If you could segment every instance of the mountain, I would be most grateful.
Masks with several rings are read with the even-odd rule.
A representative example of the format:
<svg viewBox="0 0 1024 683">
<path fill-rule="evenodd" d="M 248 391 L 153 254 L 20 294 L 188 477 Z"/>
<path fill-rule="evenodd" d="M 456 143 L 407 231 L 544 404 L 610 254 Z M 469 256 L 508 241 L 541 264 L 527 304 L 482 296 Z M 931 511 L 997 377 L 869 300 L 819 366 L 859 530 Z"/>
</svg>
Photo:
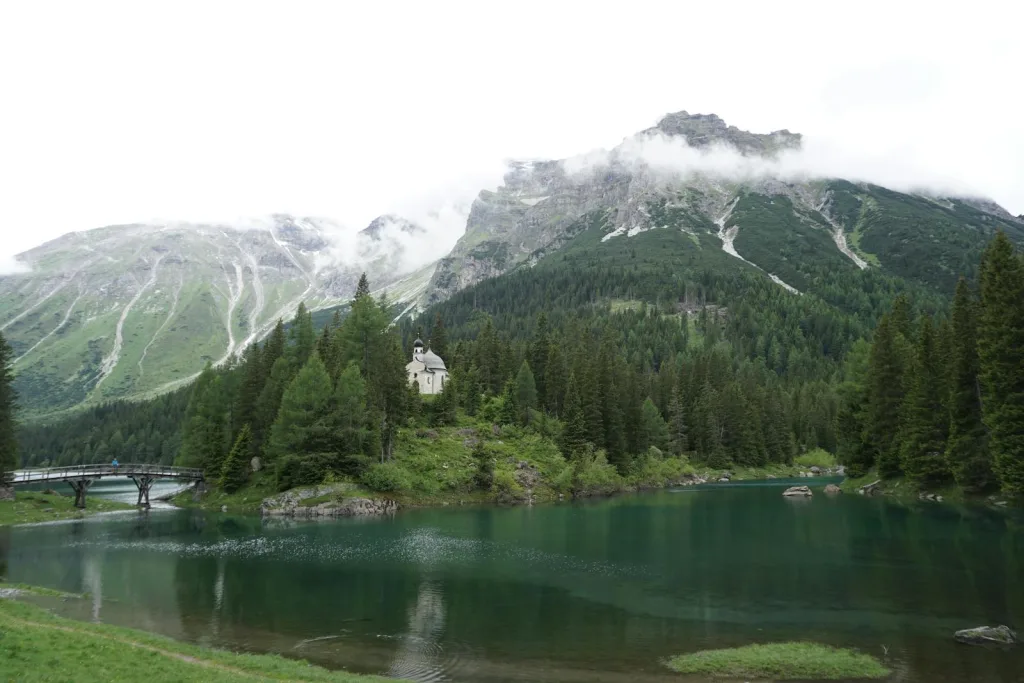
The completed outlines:
<svg viewBox="0 0 1024 683">
<path fill-rule="evenodd" d="M 430 266 L 418 269 L 405 263 L 405 246 L 393 236 L 421 231 L 417 226 L 388 217 L 377 219 L 344 248 L 332 241 L 339 228 L 325 220 L 275 215 L 264 224 L 248 228 L 203 224 L 122 225 L 69 234 L 18 256 L 31 271 L 0 278 L 0 328 L 14 350 L 17 391 L 23 411 L 30 417 L 117 398 L 136 398 L 168 391 L 189 381 L 207 362 L 222 363 L 267 332 L 280 317 L 289 317 L 301 301 L 311 308 L 326 308 L 349 300 L 361 272 L 366 271 L 376 287 L 395 286 L 397 300 L 419 295 L 432 271 Z"/>
<path fill-rule="evenodd" d="M 425 304 L 441 302 L 468 286 L 524 265 L 531 265 L 570 242 L 584 230 L 597 225 L 612 248 L 625 248 L 630 238 L 652 229 L 677 230 L 693 236 L 714 235 L 723 251 L 755 268 L 791 292 L 815 290 L 811 273 L 824 263 L 835 269 L 875 268 L 950 293 L 959 274 L 973 274 L 983 246 L 998 229 L 1007 232 L 1015 241 L 1024 242 L 1024 223 L 991 201 L 974 198 L 932 197 L 898 192 L 870 184 L 834 179 L 791 181 L 761 173 L 742 180 L 731 180 L 728 173 L 712 173 L 699 155 L 726 151 L 743 158 L 769 160 L 800 149 L 802 136 L 783 130 L 761 135 L 739 130 L 716 116 L 683 112 L 666 115 L 657 126 L 632 136 L 611 151 L 579 159 L 515 162 L 496 191 L 482 191 L 472 205 L 465 233 L 448 257 L 440 261 L 425 296 Z M 691 152 L 692 170 L 672 167 L 665 155 Z"/>
</svg>

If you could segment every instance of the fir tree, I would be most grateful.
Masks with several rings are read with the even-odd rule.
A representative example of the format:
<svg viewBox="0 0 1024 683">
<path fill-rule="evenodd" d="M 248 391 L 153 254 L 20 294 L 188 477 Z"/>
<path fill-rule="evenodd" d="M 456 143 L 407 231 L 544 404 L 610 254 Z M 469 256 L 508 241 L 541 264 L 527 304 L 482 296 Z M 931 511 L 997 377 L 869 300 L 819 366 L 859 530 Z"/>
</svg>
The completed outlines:
<svg viewBox="0 0 1024 683">
<path fill-rule="evenodd" d="M 546 313 L 542 312 L 538 318 L 537 327 L 530 350 L 529 361 L 534 374 L 536 384 L 538 405 L 542 407 L 547 405 L 547 394 L 546 369 L 551 347 L 549 336 L 548 320 Z"/>
<path fill-rule="evenodd" d="M 16 416 L 16 394 L 13 387 L 12 350 L 1 333 L 0 335 L 0 485 L 2 485 L 6 474 L 16 469 L 18 465 L 18 450 Z"/>
<path fill-rule="evenodd" d="M 252 424 L 255 418 L 257 405 L 265 381 L 264 364 L 259 345 L 253 344 L 244 352 L 242 367 L 242 378 L 237 391 L 236 408 L 234 412 L 236 423 L 233 433 L 238 433 L 242 426 Z M 252 440 L 250 435 L 250 446 Z"/>
<path fill-rule="evenodd" d="M 180 458 L 182 465 L 201 468 L 213 477 L 219 475 L 225 454 L 229 427 L 226 414 L 223 409 L 224 399 L 222 388 L 222 380 L 208 363 L 193 386 L 191 397 L 185 417 Z M 103 461 L 109 460 L 110 452 L 109 445 L 104 443 Z"/>
<path fill-rule="evenodd" d="M 528 362 L 524 359 L 515 380 L 515 406 L 519 423 L 526 426 L 530 421 L 530 411 L 538 408 L 538 394 L 534 376 Z"/>
<path fill-rule="evenodd" d="M 978 345 L 983 392 L 983 418 L 988 428 L 996 472 L 1004 491 L 1015 494 L 1024 493 L 1024 260 L 1014 252 L 1013 245 L 1001 231 L 990 244 L 983 257 L 980 276 L 981 306 L 978 328 Z"/>
<path fill-rule="evenodd" d="M 575 374 L 570 374 L 568 379 L 563 410 L 563 419 L 564 425 L 560 442 L 561 451 L 567 460 L 571 460 L 583 452 L 588 442 L 586 422 L 579 390 L 575 378 Z"/>
<path fill-rule="evenodd" d="M 435 398 L 433 405 L 433 412 L 434 424 L 437 426 L 448 426 L 456 424 L 457 420 L 458 393 L 457 381 L 450 376 L 445 383 L 441 394 Z"/>
<path fill-rule="evenodd" d="M 440 312 L 437 311 L 430 336 L 429 346 L 432 351 L 443 359 L 449 359 L 448 336 Z"/>
<path fill-rule="evenodd" d="M 463 393 L 465 397 L 464 402 L 464 408 L 467 414 L 472 417 L 476 416 L 480 406 L 481 392 L 479 377 L 479 373 L 474 364 L 466 374 L 466 382 Z"/>
<path fill-rule="evenodd" d="M 901 473 L 899 459 L 899 441 L 897 437 L 900 429 L 900 417 L 904 395 L 904 362 L 893 326 L 888 317 L 884 315 L 876 329 L 869 359 L 865 424 L 865 429 L 868 440 L 875 454 L 874 459 L 880 474 L 885 477 L 895 477 Z"/>
<path fill-rule="evenodd" d="M 672 388 L 671 400 L 669 406 L 669 447 L 673 454 L 680 455 L 688 450 L 687 412 L 678 385 Z"/>
<path fill-rule="evenodd" d="M 291 334 L 293 341 L 292 351 L 296 367 L 303 367 L 315 349 L 316 337 L 311 315 L 304 303 L 300 303 L 292 323 Z"/>
<path fill-rule="evenodd" d="M 279 358 L 283 357 L 287 343 L 287 337 L 283 322 L 279 319 L 275 325 L 264 346 L 262 356 L 265 377 L 269 377 L 274 365 Z"/>
<path fill-rule="evenodd" d="M 477 440 L 472 451 L 472 457 L 475 464 L 474 483 L 477 488 L 483 490 L 490 490 L 493 484 L 494 474 L 494 458 L 488 453 L 482 440 Z"/>
<path fill-rule="evenodd" d="M 283 392 L 278 414 L 271 429 L 266 451 L 268 460 L 272 462 L 289 455 L 301 455 L 313 450 L 310 437 L 315 424 L 326 414 L 332 394 L 331 380 L 319 356 L 314 353 Z"/>
<path fill-rule="evenodd" d="M 516 403 L 516 384 L 514 379 L 510 378 L 505 384 L 501 397 L 501 408 L 498 419 L 501 424 L 506 425 L 513 425 L 518 423 L 520 412 Z"/>
<path fill-rule="evenodd" d="M 292 367 L 288 359 L 282 356 L 273 365 L 256 402 L 254 419 L 250 425 L 252 430 L 252 444 L 253 452 L 258 454 L 264 452 L 271 425 L 276 419 L 280 406 L 281 399 L 286 387 L 292 378 Z"/>
<path fill-rule="evenodd" d="M 365 272 L 360 275 L 354 295 L 353 299 L 358 300 L 361 298 L 370 296 L 370 286 Z"/>
<path fill-rule="evenodd" d="M 248 478 L 251 443 L 251 431 L 249 425 L 245 423 L 241 430 L 222 466 L 218 482 L 219 487 L 228 493 L 233 493 L 244 486 Z"/>
<path fill-rule="evenodd" d="M 940 485 L 949 478 L 949 473 L 944 455 L 948 418 L 942 398 L 943 392 L 946 386 L 935 340 L 933 324 L 930 316 L 922 316 L 910 388 L 906 400 L 900 448 L 902 470 L 919 487 L 928 488 Z"/>
<path fill-rule="evenodd" d="M 550 345 L 547 361 L 545 365 L 545 405 L 548 411 L 557 417 L 562 416 L 562 407 L 567 388 L 568 376 L 564 355 L 559 345 L 555 343 Z"/>
<path fill-rule="evenodd" d="M 961 278 L 957 285 L 953 306 L 950 333 L 950 388 L 949 411 L 950 428 L 946 451 L 947 464 L 960 487 L 969 492 L 980 492 L 990 489 L 995 483 L 986 431 L 982 419 L 976 323 L 976 305 L 965 280 Z"/>
<path fill-rule="evenodd" d="M 643 433 L 641 450 L 645 451 L 653 447 L 663 452 L 668 450 L 670 439 L 669 426 L 662 417 L 659 409 L 651 399 L 647 398 L 642 405 Z"/>
</svg>

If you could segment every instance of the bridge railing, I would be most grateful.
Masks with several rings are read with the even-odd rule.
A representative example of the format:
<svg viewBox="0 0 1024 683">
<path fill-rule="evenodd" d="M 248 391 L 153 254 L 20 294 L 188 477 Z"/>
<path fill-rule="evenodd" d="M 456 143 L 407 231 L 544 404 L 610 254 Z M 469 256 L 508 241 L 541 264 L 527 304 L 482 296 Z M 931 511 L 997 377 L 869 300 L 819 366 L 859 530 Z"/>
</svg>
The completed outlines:
<svg viewBox="0 0 1024 683">
<path fill-rule="evenodd" d="M 170 478 L 198 480 L 203 478 L 203 470 L 196 468 L 187 468 L 149 464 L 139 464 L 125 463 L 115 467 L 109 464 L 85 465 L 13 471 L 7 475 L 8 482 L 15 484 L 60 480 L 96 478 L 106 476 L 147 476 L 155 478 Z"/>
</svg>

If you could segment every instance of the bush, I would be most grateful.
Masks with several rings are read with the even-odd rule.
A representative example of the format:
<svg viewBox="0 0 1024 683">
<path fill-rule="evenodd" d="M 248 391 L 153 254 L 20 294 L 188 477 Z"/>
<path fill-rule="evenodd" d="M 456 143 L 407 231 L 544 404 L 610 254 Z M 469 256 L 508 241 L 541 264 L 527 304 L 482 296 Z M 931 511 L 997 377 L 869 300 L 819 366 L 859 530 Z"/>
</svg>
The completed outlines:
<svg viewBox="0 0 1024 683">
<path fill-rule="evenodd" d="M 836 466 L 836 459 L 832 454 L 820 448 L 816 448 L 801 455 L 795 458 L 795 464 L 805 468 L 809 468 L 815 466 L 825 469 L 831 468 Z"/>
<path fill-rule="evenodd" d="M 279 461 L 276 470 L 276 478 L 278 490 L 283 491 L 302 486 L 316 485 L 322 483 L 328 475 L 334 468 L 336 459 L 332 454 L 322 453 L 313 453 L 305 456 L 287 455 Z"/>
<path fill-rule="evenodd" d="M 573 484 L 574 493 L 580 495 L 607 495 L 619 490 L 623 487 L 624 481 L 614 466 L 608 463 L 606 455 L 603 449 L 592 455 L 589 450 L 580 454 L 578 459 L 575 463 L 575 474 Z"/>
<path fill-rule="evenodd" d="M 636 486 L 655 486 L 659 487 L 680 480 L 683 476 L 695 472 L 686 457 L 660 457 L 656 448 L 652 447 L 648 453 L 635 459 L 628 476 L 629 482 Z"/>
<path fill-rule="evenodd" d="M 375 463 L 368 467 L 361 477 L 362 482 L 370 489 L 377 492 L 393 492 L 410 489 L 412 485 L 412 477 L 407 471 L 395 463 Z"/>
<path fill-rule="evenodd" d="M 493 484 L 493 488 L 499 500 L 509 502 L 523 499 L 526 495 L 524 490 L 515 477 L 514 472 L 507 470 L 496 470 L 494 473 Z"/>
</svg>

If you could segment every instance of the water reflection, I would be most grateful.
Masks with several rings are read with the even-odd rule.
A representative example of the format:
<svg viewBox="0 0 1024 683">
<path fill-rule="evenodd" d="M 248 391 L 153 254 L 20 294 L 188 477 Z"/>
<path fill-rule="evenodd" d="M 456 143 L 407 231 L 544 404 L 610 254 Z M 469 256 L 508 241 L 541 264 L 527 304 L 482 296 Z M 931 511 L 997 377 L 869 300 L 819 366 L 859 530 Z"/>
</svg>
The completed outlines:
<svg viewBox="0 0 1024 683">
<path fill-rule="evenodd" d="M 670 680 L 659 661 L 678 651 L 782 639 L 812 639 L 878 653 L 888 647 L 890 663 L 907 683 L 1002 683 L 1024 667 L 1024 650 L 1003 654 L 952 646 L 952 629 L 997 621 L 1019 626 L 1024 619 L 1024 552 L 1020 524 L 1012 515 L 934 505 L 905 507 L 878 500 L 818 497 L 795 506 L 775 489 L 737 488 L 729 490 L 696 491 L 531 509 L 416 510 L 389 519 L 264 525 L 259 519 L 181 511 L 0 531 L 0 561 L 11 579 L 92 594 L 72 616 L 137 626 L 195 642 L 250 651 L 290 652 L 324 665 L 427 681 L 598 680 Z"/>
</svg>

